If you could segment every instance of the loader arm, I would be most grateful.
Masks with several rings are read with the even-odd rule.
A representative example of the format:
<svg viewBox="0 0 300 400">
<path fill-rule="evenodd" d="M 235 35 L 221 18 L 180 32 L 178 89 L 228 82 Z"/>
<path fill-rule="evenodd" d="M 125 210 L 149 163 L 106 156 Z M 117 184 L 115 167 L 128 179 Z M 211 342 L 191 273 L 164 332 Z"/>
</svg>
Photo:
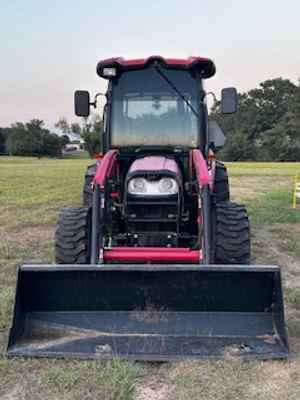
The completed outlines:
<svg viewBox="0 0 300 400">
<path fill-rule="evenodd" d="M 104 263 L 103 242 L 103 228 L 105 208 L 106 204 L 105 194 L 105 187 L 107 179 L 110 178 L 116 166 L 117 160 L 118 150 L 109 150 L 105 155 L 101 162 L 98 166 L 96 172 L 93 182 L 92 216 L 91 248 L 91 263 L 93 264 Z"/>
</svg>

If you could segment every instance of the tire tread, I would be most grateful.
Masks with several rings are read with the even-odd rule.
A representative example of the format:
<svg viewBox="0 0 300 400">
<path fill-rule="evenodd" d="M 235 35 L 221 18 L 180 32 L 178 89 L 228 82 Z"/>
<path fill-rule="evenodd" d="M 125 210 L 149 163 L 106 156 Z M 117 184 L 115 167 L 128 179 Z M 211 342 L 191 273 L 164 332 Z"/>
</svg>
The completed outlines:
<svg viewBox="0 0 300 400">
<path fill-rule="evenodd" d="M 91 213 L 89 207 L 78 207 L 74 208 L 65 208 L 60 211 L 57 228 L 55 234 L 55 260 L 57 264 L 88 264 L 90 261 L 89 249 L 90 245 L 90 223 Z"/>
</svg>

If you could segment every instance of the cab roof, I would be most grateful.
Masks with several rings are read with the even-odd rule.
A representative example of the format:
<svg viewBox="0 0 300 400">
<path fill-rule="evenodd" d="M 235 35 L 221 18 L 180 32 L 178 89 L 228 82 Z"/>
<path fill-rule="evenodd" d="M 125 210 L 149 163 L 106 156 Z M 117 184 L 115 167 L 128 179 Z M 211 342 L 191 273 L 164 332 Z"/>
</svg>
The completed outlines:
<svg viewBox="0 0 300 400">
<path fill-rule="evenodd" d="M 97 65 L 97 73 L 101 78 L 109 79 L 103 75 L 103 68 L 111 68 L 115 67 L 120 72 L 132 70 L 144 69 L 150 64 L 159 63 L 165 68 L 180 70 L 188 70 L 201 72 L 202 78 L 210 78 L 215 74 L 216 70 L 214 62 L 210 59 L 205 57 L 195 56 L 189 57 L 185 59 L 173 58 L 165 58 L 161 56 L 151 56 L 147 58 L 133 59 L 125 59 L 121 57 L 117 57 L 101 60 Z"/>
</svg>

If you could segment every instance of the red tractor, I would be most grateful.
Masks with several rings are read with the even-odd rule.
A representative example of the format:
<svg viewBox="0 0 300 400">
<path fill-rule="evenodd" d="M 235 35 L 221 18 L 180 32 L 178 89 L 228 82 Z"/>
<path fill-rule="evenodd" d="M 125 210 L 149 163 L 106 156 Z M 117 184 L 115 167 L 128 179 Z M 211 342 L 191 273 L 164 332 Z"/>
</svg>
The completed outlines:
<svg viewBox="0 0 300 400">
<path fill-rule="evenodd" d="M 104 126 L 101 139 L 103 158 L 87 169 L 83 194 L 84 207 L 65 208 L 60 213 L 55 240 L 56 266 L 24 266 L 20 268 L 14 320 L 7 353 L 14 355 L 93 357 L 107 358 L 116 356 L 131 359 L 161 360 L 182 358 L 219 357 L 229 354 L 250 358 L 287 357 L 288 351 L 285 329 L 279 268 L 272 266 L 250 266 L 250 232 L 246 206 L 230 202 L 227 170 L 223 163 L 216 160 L 215 149 L 224 145 L 224 137 L 216 122 L 209 121 L 203 80 L 215 75 L 215 64 L 208 58 L 169 59 L 155 56 L 145 59 L 129 60 L 114 58 L 98 62 L 97 74 L 108 81 L 103 118 Z M 75 91 L 75 112 L 78 117 L 89 117 L 91 103 L 88 91 Z M 226 115 L 236 111 L 237 94 L 234 88 L 222 89 L 221 109 Z"/>
</svg>

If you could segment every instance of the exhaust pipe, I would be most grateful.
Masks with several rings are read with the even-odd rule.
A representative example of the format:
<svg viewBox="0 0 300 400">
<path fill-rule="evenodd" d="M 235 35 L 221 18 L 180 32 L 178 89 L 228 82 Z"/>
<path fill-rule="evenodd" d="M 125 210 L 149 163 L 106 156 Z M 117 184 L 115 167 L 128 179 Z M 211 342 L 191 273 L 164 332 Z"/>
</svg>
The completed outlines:
<svg viewBox="0 0 300 400">
<path fill-rule="evenodd" d="M 235 356 L 250 359 L 286 358 L 289 352 L 285 327 L 280 271 L 279 267 L 269 266 L 159 265 L 109 265 L 100 266 L 82 265 L 76 266 L 30 265 L 19 267 L 13 320 L 7 350 L 8 356 L 96 358 L 108 358 L 117 357 L 134 360 L 150 360 L 157 361 Z"/>
</svg>

